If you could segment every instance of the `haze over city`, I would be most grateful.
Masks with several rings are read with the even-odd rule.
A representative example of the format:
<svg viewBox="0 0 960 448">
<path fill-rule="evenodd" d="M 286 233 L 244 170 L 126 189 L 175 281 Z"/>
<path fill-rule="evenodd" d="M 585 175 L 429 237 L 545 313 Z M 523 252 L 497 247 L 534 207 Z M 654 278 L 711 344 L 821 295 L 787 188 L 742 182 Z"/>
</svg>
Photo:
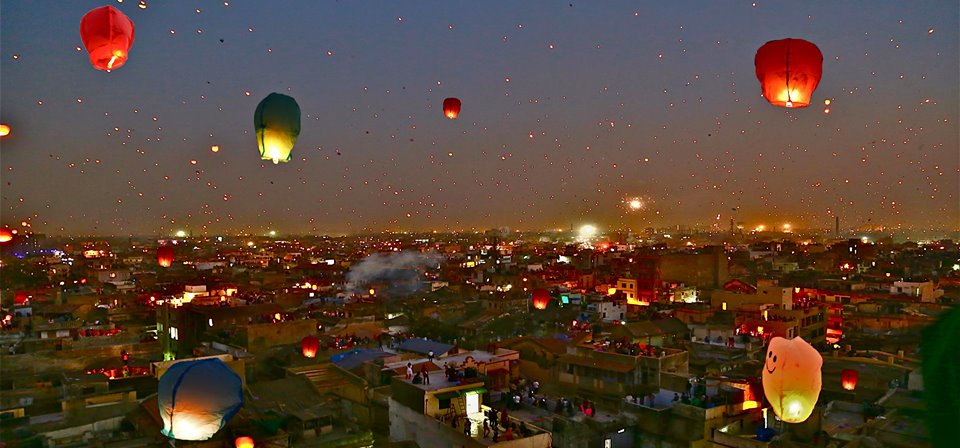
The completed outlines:
<svg viewBox="0 0 960 448">
<path fill-rule="evenodd" d="M 36 233 L 82 235 L 169 235 L 184 228 L 196 236 L 229 233 L 335 234 L 384 231 L 477 230 L 500 227 L 525 230 L 566 229 L 592 223 L 603 231 L 684 225 L 726 231 L 731 219 L 752 230 L 758 226 L 830 229 L 839 215 L 845 228 L 857 230 L 958 230 L 958 6 L 950 2 L 887 2 L 871 5 L 829 2 L 645 3 L 624 2 L 418 3 L 245 2 L 169 3 L 110 2 L 136 22 L 136 38 L 124 67 L 108 72 L 91 68 L 78 33 L 78 17 L 104 2 L 2 2 L 2 119 L 13 131 L 2 140 L 2 222 L 13 227 L 27 221 Z M 823 53 L 823 77 L 808 108 L 790 109 L 771 106 L 762 98 L 753 63 L 757 47 L 785 36 L 814 41 Z M 289 163 L 276 165 L 259 159 L 252 121 L 257 102 L 273 91 L 294 97 L 303 111 L 302 130 Z M 445 97 L 458 97 L 463 104 L 459 119 L 447 120 L 440 107 Z"/>
</svg>

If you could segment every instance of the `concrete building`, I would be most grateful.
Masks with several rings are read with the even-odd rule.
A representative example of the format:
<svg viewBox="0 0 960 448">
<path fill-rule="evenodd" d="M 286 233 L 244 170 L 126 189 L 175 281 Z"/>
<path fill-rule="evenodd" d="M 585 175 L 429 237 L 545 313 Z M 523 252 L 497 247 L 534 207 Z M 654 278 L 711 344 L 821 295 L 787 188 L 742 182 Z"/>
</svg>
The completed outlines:
<svg viewBox="0 0 960 448">
<path fill-rule="evenodd" d="M 944 295 L 944 289 L 939 289 L 930 281 L 918 282 L 902 281 L 896 281 L 890 288 L 890 294 L 901 294 L 920 299 L 921 302 L 935 302 Z"/>
<path fill-rule="evenodd" d="M 405 371 L 409 362 L 417 374 L 415 378 L 407 378 L 405 373 L 394 376 L 391 382 L 391 396 L 388 401 L 390 429 L 390 440 L 395 441 L 414 441 L 420 446 L 481 447 L 487 446 L 544 448 L 552 446 L 552 438 L 549 432 L 529 422 L 523 422 L 530 432 L 525 436 L 516 431 L 512 440 L 506 440 L 505 429 L 499 431 L 500 438 L 497 442 L 483 436 L 482 423 L 488 410 L 489 392 L 494 386 L 486 384 L 484 371 L 490 372 L 495 369 L 509 368 L 510 362 L 518 359 L 518 353 L 508 350 L 500 355 L 476 351 L 431 360 L 427 359 L 407 360 L 384 365 L 384 371 L 391 372 Z M 519 420 L 513 417 L 510 423 L 519 424 Z M 436 364 L 445 364 L 448 369 L 441 369 Z M 426 380 L 420 373 L 426 371 Z"/>
</svg>

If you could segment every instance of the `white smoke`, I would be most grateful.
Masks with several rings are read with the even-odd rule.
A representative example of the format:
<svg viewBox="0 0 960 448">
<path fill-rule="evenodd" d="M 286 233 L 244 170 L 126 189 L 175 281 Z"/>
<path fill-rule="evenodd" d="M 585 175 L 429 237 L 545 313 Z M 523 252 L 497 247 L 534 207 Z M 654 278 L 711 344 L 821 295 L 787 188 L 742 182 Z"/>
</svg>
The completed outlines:
<svg viewBox="0 0 960 448">
<path fill-rule="evenodd" d="M 410 294 L 416 292 L 422 285 L 423 272 L 430 267 L 438 268 L 444 259 L 441 255 L 431 252 L 426 253 L 410 251 L 379 253 L 371 254 L 359 263 L 352 265 L 346 276 L 348 292 L 357 293 L 364 291 L 369 284 L 376 283 L 384 283 L 388 285 L 387 293 L 394 294 Z"/>
</svg>

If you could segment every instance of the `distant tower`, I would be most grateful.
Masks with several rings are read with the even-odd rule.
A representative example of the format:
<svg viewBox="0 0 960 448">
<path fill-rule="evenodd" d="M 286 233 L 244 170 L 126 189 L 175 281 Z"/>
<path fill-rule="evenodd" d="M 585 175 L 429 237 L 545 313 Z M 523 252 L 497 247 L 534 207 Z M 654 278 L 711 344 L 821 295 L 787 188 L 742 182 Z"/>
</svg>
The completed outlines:
<svg viewBox="0 0 960 448">
<path fill-rule="evenodd" d="M 835 216 L 835 227 L 834 231 L 835 233 L 835 237 L 838 238 L 840 237 L 840 218 L 839 216 Z"/>
</svg>

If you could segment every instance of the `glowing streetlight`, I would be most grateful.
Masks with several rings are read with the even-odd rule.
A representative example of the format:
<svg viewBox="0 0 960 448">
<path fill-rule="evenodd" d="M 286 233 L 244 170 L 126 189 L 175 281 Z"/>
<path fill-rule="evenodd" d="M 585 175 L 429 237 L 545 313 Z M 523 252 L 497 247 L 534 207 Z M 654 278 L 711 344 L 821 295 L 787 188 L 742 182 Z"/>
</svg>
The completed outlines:
<svg viewBox="0 0 960 448">
<path fill-rule="evenodd" d="M 637 199 L 631 199 L 628 204 L 631 210 L 640 210 L 643 206 L 643 204 L 641 200 Z"/>
<path fill-rule="evenodd" d="M 175 234 L 176 237 L 179 238 L 183 238 L 187 236 L 187 235 L 186 231 L 182 230 L 178 230 Z"/>
</svg>

